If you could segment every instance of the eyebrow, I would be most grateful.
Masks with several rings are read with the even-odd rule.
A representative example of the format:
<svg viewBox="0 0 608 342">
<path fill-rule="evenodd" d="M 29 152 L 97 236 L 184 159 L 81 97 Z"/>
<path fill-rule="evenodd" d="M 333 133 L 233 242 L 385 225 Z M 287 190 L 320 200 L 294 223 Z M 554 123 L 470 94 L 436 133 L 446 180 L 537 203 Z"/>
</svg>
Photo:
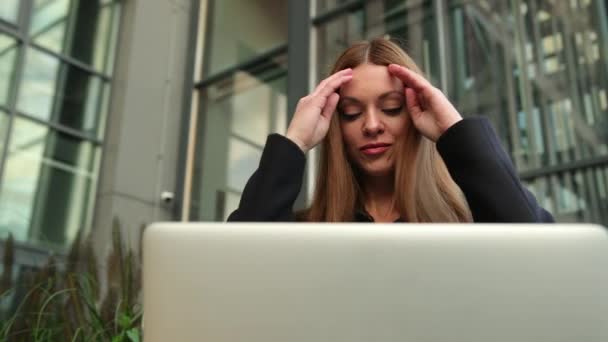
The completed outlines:
<svg viewBox="0 0 608 342">
<path fill-rule="evenodd" d="M 379 101 L 384 100 L 385 98 L 395 94 L 400 96 L 399 97 L 404 100 L 404 96 L 403 93 L 399 91 L 394 90 L 381 94 L 378 99 Z M 361 103 L 361 101 L 356 98 L 352 97 L 344 97 L 340 99 L 340 101 L 339 105 L 346 101 L 348 102 L 352 102 Z"/>
</svg>

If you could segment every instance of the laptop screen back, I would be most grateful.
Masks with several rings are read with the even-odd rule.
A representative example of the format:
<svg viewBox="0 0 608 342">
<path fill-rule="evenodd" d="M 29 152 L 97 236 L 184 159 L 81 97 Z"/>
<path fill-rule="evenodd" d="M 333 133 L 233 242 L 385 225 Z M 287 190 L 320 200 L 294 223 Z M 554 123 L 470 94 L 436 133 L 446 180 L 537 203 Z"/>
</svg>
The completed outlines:
<svg viewBox="0 0 608 342">
<path fill-rule="evenodd" d="M 144 245 L 144 335 L 146 341 L 335 341 L 608 341 L 608 236 L 602 227 L 590 225 L 446 225 L 368 224 L 293 224 L 157 223 L 146 229 Z"/>
</svg>

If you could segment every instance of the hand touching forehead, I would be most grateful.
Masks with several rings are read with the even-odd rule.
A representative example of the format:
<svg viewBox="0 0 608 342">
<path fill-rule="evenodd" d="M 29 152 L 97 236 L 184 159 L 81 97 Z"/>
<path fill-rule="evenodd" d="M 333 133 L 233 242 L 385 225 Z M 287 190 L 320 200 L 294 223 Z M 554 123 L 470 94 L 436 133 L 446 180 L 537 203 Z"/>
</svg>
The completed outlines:
<svg viewBox="0 0 608 342">
<path fill-rule="evenodd" d="M 373 102 L 377 100 L 379 96 L 391 92 L 397 92 L 404 95 L 404 86 L 402 81 L 398 78 L 390 74 L 387 67 L 373 64 L 362 64 L 353 69 L 353 77 L 351 81 L 341 86 L 340 91 L 341 99 L 352 98 L 362 102 Z"/>
</svg>

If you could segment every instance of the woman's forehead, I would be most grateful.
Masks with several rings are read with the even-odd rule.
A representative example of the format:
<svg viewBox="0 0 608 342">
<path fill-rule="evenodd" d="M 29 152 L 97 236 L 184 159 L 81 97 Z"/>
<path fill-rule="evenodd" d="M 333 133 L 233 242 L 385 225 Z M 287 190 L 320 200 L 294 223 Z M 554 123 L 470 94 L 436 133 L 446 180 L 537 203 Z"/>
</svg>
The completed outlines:
<svg viewBox="0 0 608 342">
<path fill-rule="evenodd" d="M 373 64 L 363 64 L 353 68 L 353 78 L 347 83 L 342 86 L 340 90 L 340 95 L 358 98 L 374 98 L 379 96 L 388 92 L 403 92 L 404 88 L 403 82 L 390 74 L 387 67 Z"/>
</svg>

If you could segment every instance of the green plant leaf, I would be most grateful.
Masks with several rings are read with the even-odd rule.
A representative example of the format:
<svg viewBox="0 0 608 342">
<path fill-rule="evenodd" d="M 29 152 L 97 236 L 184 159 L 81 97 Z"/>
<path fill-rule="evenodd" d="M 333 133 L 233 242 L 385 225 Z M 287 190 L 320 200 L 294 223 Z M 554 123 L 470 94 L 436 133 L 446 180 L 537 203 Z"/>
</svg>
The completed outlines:
<svg viewBox="0 0 608 342">
<path fill-rule="evenodd" d="M 36 323 L 34 331 L 35 333 L 35 337 L 38 337 L 38 332 L 42 331 L 43 333 L 46 331 L 40 328 L 44 311 L 46 310 L 46 308 L 51 301 L 56 297 L 63 294 L 64 293 L 70 292 L 74 290 L 74 288 L 66 288 L 68 289 L 61 290 L 54 293 L 46 299 L 38 313 L 38 317 Z"/>
<path fill-rule="evenodd" d="M 126 313 L 121 313 L 119 316 L 118 320 L 119 326 L 122 329 L 128 329 L 131 325 L 131 321 L 132 323 L 131 317 Z"/>
<path fill-rule="evenodd" d="M 91 341 L 140 342 L 143 334 L 141 327 L 142 316 L 141 297 L 141 256 L 130 249 L 123 239 L 118 220 L 115 219 L 112 236 L 113 248 L 112 258 L 108 258 L 107 279 L 109 291 L 100 299 L 98 272 L 96 259 L 90 243 L 86 246 L 81 246 L 83 239 L 78 237 L 73 243 L 70 256 L 63 262 L 58 262 L 52 255 L 42 268 L 25 274 L 22 284 L 0 287 L 0 301 L 5 301 L 16 293 L 22 287 L 27 290 L 25 295 L 20 295 L 19 302 L 11 316 L 0 319 L 0 341 L 14 340 L 43 341 Z"/>
<path fill-rule="evenodd" d="M 79 327 L 75 332 L 72 338 L 72 342 L 78 341 L 77 338 L 78 337 L 80 333 L 83 329 L 82 327 Z"/>
<path fill-rule="evenodd" d="M 127 336 L 131 342 L 139 342 L 140 340 L 140 332 L 138 328 L 133 328 L 129 330 L 126 333 Z"/>
<path fill-rule="evenodd" d="M 112 342 L 123 342 L 124 340 L 124 332 L 120 333 L 122 334 L 117 335 L 112 338 Z"/>
</svg>

